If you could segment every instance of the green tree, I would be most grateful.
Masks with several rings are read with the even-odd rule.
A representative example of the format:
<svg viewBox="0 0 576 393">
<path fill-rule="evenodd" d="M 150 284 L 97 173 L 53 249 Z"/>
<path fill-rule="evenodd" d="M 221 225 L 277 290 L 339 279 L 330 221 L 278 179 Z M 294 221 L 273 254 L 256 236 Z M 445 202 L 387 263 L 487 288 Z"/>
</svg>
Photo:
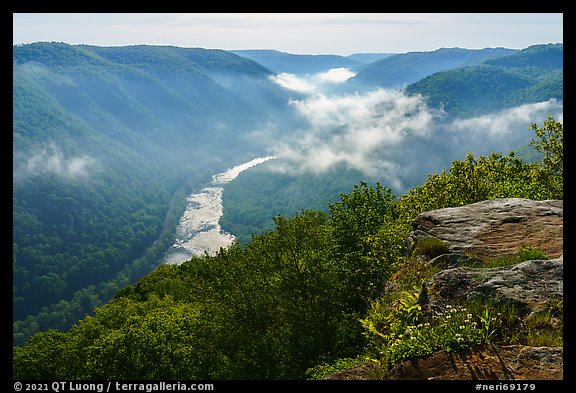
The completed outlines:
<svg viewBox="0 0 576 393">
<path fill-rule="evenodd" d="M 374 188 L 362 181 L 359 186 L 355 186 L 350 194 L 341 194 L 341 201 L 329 205 L 330 211 L 330 221 L 332 228 L 332 234 L 335 244 L 335 255 L 340 264 L 340 279 L 346 286 L 355 306 L 359 310 L 363 310 L 367 300 L 379 293 L 382 284 L 391 271 L 392 260 L 384 260 L 372 254 L 372 247 L 375 237 L 383 226 L 394 221 L 397 217 L 396 197 L 392 194 L 391 189 L 383 187 L 377 182 Z"/>
<path fill-rule="evenodd" d="M 306 369 L 316 364 L 321 356 L 335 356 L 349 350 L 349 344 L 342 338 L 349 334 L 350 327 L 343 322 L 343 313 L 347 299 L 337 275 L 337 267 L 334 263 L 330 228 L 325 212 L 304 211 L 290 219 L 278 215 L 274 220 L 277 229 L 269 233 L 257 236 L 242 249 L 227 250 L 216 257 L 227 268 L 219 270 L 215 292 L 219 294 L 221 301 L 230 311 L 229 317 L 230 325 L 234 332 L 234 344 L 229 347 L 230 358 L 235 360 L 238 371 L 243 378 L 302 378 Z"/>
<path fill-rule="evenodd" d="M 531 124 L 530 129 L 534 131 L 537 139 L 533 139 L 530 143 L 536 150 L 543 154 L 541 163 L 542 169 L 546 175 L 546 179 L 550 186 L 556 193 L 555 198 L 562 198 L 563 172 L 563 124 L 557 121 L 549 114 L 547 118 L 544 122 L 543 127 L 538 127 L 536 123 Z"/>
<path fill-rule="evenodd" d="M 14 347 L 13 360 L 13 379 L 28 380 L 42 379 L 51 380 L 61 380 L 70 378 L 69 369 L 66 363 L 70 355 L 65 333 L 54 330 L 38 333 L 31 337 L 26 346 L 18 347 Z"/>
</svg>

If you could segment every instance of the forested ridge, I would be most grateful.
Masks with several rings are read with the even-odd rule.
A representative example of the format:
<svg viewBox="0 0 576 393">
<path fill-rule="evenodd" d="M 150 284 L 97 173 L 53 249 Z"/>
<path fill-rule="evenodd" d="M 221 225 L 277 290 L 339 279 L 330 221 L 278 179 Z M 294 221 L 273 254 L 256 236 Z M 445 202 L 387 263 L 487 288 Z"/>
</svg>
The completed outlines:
<svg viewBox="0 0 576 393">
<path fill-rule="evenodd" d="M 553 98 L 561 101 L 563 97 L 563 44 L 550 44 L 546 45 L 535 45 L 509 55 L 487 59 L 479 64 L 436 73 L 409 85 L 406 89 L 408 94 L 421 94 L 427 98 L 429 104 L 433 107 L 440 107 L 453 116 L 470 116 L 505 108 L 510 108 L 530 102 L 537 102 Z"/>
<path fill-rule="evenodd" d="M 379 184 L 372 186 L 362 182 L 328 206 L 328 211 L 304 210 L 292 218 L 276 216 L 274 229 L 256 236 L 243 246 L 237 244 L 213 256 L 197 257 L 180 265 L 163 265 L 136 283 L 117 291 L 111 301 L 97 308 L 94 317 L 87 317 L 65 332 L 53 330 L 36 334 L 25 345 L 14 347 L 14 379 L 300 379 L 318 376 L 333 364 L 373 358 L 389 364 L 413 355 L 409 346 L 403 345 L 398 351 L 381 344 L 388 339 L 386 327 L 410 325 L 417 309 L 414 299 L 400 297 L 391 312 L 385 311 L 380 300 L 387 279 L 406 273 L 418 256 L 407 256 L 406 239 L 413 218 L 421 212 L 444 207 L 459 206 L 487 199 L 518 197 L 538 200 L 563 199 L 563 125 L 549 116 L 542 125 L 529 125 L 535 136 L 530 145 L 543 155 L 540 161 L 528 164 L 514 155 L 497 153 L 476 157 L 471 154 L 453 162 L 448 170 L 432 175 L 422 184 L 399 196 Z M 452 336 L 442 345 L 454 349 L 485 342 L 509 342 L 512 338 L 496 329 L 486 336 L 472 335 L 461 341 Z M 417 281 L 423 279 L 416 274 L 409 279 Z M 513 340 L 525 340 L 520 335 Z"/>
<path fill-rule="evenodd" d="M 262 151 L 262 147 L 248 136 L 249 132 L 268 120 L 268 116 L 282 116 L 288 96 L 268 79 L 270 71 L 256 63 L 224 51 L 204 49 L 148 46 L 100 47 L 59 43 L 37 43 L 13 46 L 13 298 L 14 342 L 22 344 L 33 333 L 50 328 L 66 329 L 96 306 L 106 302 L 118 289 L 151 271 L 169 246 L 178 221 L 186 205 L 186 196 L 216 173 Z M 167 217 L 170 200 L 174 207 Z"/>
<path fill-rule="evenodd" d="M 397 88 L 404 87 L 433 74 L 440 72 L 462 67 L 477 65 L 489 59 L 515 54 L 517 50 L 504 48 L 467 49 L 463 48 L 441 48 L 434 51 L 418 52 L 411 52 L 393 55 L 366 65 L 358 67 L 358 74 L 348 82 L 361 86 L 379 86 Z"/>
<path fill-rule="evenodd" d="M 388 160 L 402 156 L 392 175 L 409 177 L 401 192 L 387 188 L 390 172 L 368 175 L 344 162 L 320 173 L 269 171 L 271 165 L 283 166 L 279 158 L 242 173 L 224 191 L 222 227 L 238 236 L 238 242 L 214 256 L 197 257 L 179 266 L 158 265 L 172 242 L 189 194 L 198 192 L 218 172 L 259 156 L 269 155 L 275 139 L 288 144 L 312 131 L 310 117 L 296 108 L 317 98 L 280 87 L 272 71 L 255 62 L 223 50 L 142 45 L 110 47 L 43 42 L 13 46 L 13 309 L 14 379 L 311 379 L 336 365 L 377 357 L 382 332 L 369 330 L 384 316 L 376 305 L 387 278 L 400 275 L 414 261 L 406 256 L 406 235 L 413 217 L 424 210 L 510 195 L 535 199 L 562 198 L 562 124 L 549 117 L 537 131 L 532 146 L 524 146 L 513 155 L 470 153 L 459 160 L 447 155 L 458 135 L 443 131 L 443 123 L 431 138 L 405 138 L 405 143 L 371 155 Z M 476 113 L 490 113 L 495 102 L 503 108 L 525 103 L 540 103 L 555 98 L 562 101 L 562 46 L 549 44 L 518 51 L 503 49 L 475 51 L 443 49 L 431 54 L 432 64 L 419 64 L 425 72 L 463 62 L 475 66 L 435 74 L 408 87 L 410 94 L 423 94 L 429 105 L 438 105 L 457 122 Z M 379 111 L 364 117 L 386 118 L 387 99 L 380 97 Z M 339 59 L 322 57 L 301 58 L 317 67 Z M 354 133 L 346 118 L 329 133 Z M 419 112 L 403 112 L 396 120 L 411 119 Z M 490 106 L 469 97 L 490 96 Z M 428 165 L 448 170 L 433 176 Z M 367 96 L 357 92 L 347 97 L 362 100 Z M 386 124 L 370 124 L 393 134 Z M 337 87 L 347 96 L 350 84 Z M 404 91 L 391 98 L 405 100 Z"/>
</svg>

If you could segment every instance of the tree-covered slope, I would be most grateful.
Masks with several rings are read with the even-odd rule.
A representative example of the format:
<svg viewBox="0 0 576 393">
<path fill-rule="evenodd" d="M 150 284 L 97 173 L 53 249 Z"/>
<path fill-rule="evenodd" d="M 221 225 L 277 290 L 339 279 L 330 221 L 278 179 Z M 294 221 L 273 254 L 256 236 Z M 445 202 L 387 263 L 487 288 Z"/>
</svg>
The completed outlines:
<svg viewBox="0 0 576 393">
<path fill-rule="evenodd" d="M 348 80 L 346 84 L 360 88 L 374 88 L 375 86 L 391 88 L 401 88 L 437 72 L 465 66 L 478 64 L 485 60 L 495 57 L 508 55 L 516 51 L 512 49 L 500 48 L 488 48 L 477 50 L 458 48 L 442 48 L 437 50 L 428 52 L 410 52 L 391 56 L 362 67 L 356 76 Z"/>
<path fill-rule="evenodd" d="M 14 347 L 13 378 L 18 380 L 169 379 L 305 379 L 319 364 L 333 364 L 339 359 L 375 357 L 385 366 L 435 350 L 441 337 L 440 348 L 460 349 L 481 343 L 495 344 L 521 339 L 525 326 L 511 323 L 486 325 L 495 314 L 494 303 L 481 304 L 488 313 L 484 315 L 475 311 L 476 333 L 485 333 L 482 340 L 458 340 L 465 332 L 420 336 L 410 342 L 411 332 L 424 328 L 424 317 L 413 293 L 432 268 L 417 255 L 429 255 L 442 250 L 442 245 L 431 243 L 412 258 L 407 256 L 407 236 L 417 215 L 428 210 L 466 205 L 481 200 L 514 197 L 541 200 L 563 198 L 563 126 L 549 117 L 542 128 L 532 125 L 537 137 L 530 143 L 544 155 L 539 163 L 527 164 L 512 155 L 467 156 L 462 160 L 455 160 L 447 171 L 432 175 L 422 184 L 397 197 L 379 184 L 374 187 L 361 183 L 328 207 L 328 213 L 306 210 L 292 218 L 276 217 L 274 230 L 257 236 L 243 247 L 236 245 L 213 256 L 196 257 L 180 265 L 162 265 L 136 283 L 118 291 L 111 301 L 97 309 L 94 317 L 86 317 L 66 332 L 50 331 L 34 335 L 26 345 Z M 431 319 L 437 332 L 444 326 Z M 534 321 L 548 324 L 551 318 Z"/>
<path fill-rule="evenodd" d="M 428 99 L 429 106 L 440 107 L 450 114 L 460 116 L 471 116 L 504 108 L 510 108 L 528 103 L 546 101 L 550 99 L 563 100 L 563 44 L 549 44 L 531 46 L 514 54 L 484 61 L 482 64 L 436 73 L 410 85 L 406 88 L 407 94 L 420 94 Z"/>
<path fill-rule="evenodd" d="M 315 174 L 291 174 L 268 169 L 274 162 L 269 162 L 242 173 L 233 181 L 225 185 L 222 198 L 223 212 L 220 222 L 223 230 L 233 234 L 241 244 L 247 243 L 253 235 L 265 232 L 274 228 L 273 218 L 279 215 L 291 217 L 299 213 L 303 209 L 312 209 L 327 212 L 327 204 L 335 202 L 339 199 L 340 194 L 345 193 L 360 181 L 375 181 L 357 170 L 345 168 L 343 165 L 325 173 Z"/>
<path fill-rule="evenodd" d="M 32 333 L 49 327 L 66 328 L 96 305 L 109 298 L 118 288 L 148 272 L 158 261 L 185 205 L 184 191 L 188 192 L 223 169 L 242 161 L 247 154 L 258 154 L 263 150 L 257 139 L 246 137 L 250 132 L 269 121 L 269 116 L 291 115 L 284 92 L 269 79 L 270 72 L 254 62 L 223 51 L 145 46 L 108 48 L 49 43 L 13 46 L 13 247 L 15 340 L 19 343 Z"/>
</svg>

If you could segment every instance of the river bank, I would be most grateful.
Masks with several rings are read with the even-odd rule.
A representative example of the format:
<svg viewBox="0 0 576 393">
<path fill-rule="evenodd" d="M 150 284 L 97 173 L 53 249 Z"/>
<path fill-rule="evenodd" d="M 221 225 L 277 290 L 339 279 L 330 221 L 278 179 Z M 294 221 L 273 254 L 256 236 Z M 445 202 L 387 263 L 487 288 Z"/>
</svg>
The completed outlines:
<svg viewBox="0 0 576 393">
<path fill-rule="evenodd" d="M 210 183 L 198 193 L 188 196 L 188 204 L 176 230 L 174 242 L 163 258 L 162 263 L 171 264 L 181 264 L 194 256 L 213 255 L 223 248 L 228 247 L 235 239 L 234 235 L 223 231 L 219 223 L 220 218 L 223 212 L 222 201 L 223 186 L 237 177 L 241 172 L 276 157 L 269 156 L 255 159 L 233 167 L 222 173 L 214 175 Z"/>
</svg>

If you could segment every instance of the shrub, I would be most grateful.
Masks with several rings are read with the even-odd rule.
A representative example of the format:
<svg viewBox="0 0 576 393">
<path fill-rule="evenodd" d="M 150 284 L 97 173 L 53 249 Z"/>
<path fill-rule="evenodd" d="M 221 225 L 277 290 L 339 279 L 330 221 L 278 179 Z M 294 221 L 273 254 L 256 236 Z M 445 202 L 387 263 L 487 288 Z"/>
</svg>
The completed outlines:
<svg viewBox="0 0 576 393">
<path fill-rule="evenodd" d="M 389 367 L 402 360 L 428 355 L 437 350 L 442 349 L 448 352 L 456 351 L 489 342 L 489 338 L 493 333 L 495 319 L 488 309 L 485 316 L 476 316 L 467 311 L 465 307 L 455 307 L 448 305 L 444 312 L 437 314 L 428 322 L 422 322 L 416 325 L 408 325 L 403 332 L 393 333 L 389 336 L 389 341 L 382 351 L 382 362 Z"/>
<path fill-rule="evenodd" d="M 531 260 L 548 260 L 549 258 L 541 249 L 535 246 L 531 246 L 523 245 L 519 253 L 520 262 Z"/>
<path fill-rule="evenodd" d="M 332 363 L 323 363 L 316 366 L 307 370 L 306 375 L 307 379 L 312 380 L 320 380 L 330 375 L 346 369 L 352 368 L 364 363 L 368 360 L 359 356 L 355 358 L 343 358 L 339 359 Z"/>
</svg>

